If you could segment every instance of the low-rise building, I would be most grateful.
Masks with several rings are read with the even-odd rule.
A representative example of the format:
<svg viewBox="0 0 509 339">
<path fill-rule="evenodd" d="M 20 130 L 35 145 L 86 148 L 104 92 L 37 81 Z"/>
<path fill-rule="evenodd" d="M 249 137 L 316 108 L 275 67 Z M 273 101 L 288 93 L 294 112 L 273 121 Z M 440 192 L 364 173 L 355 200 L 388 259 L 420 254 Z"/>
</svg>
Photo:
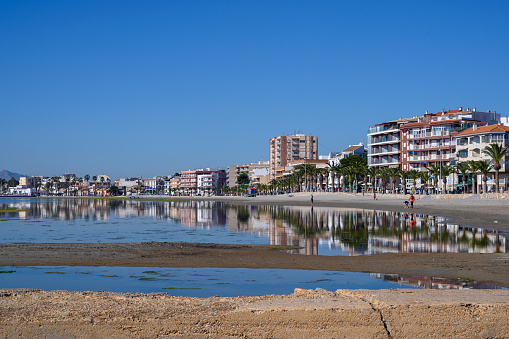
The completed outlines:
<svg viewBox="0 0 509 339">
<path fill-rule="evenodd" d="M 213 188 L 217 187 L 226 186 L 228 177 L 226 171 L 221 169 L 216 170 L 204 169 L 200 169 L 196 170 L 181 171 L 180 182 L 180 187 L 184 189 L 194 188 L 198 188 L 198 175 L 209 175 L 213 173 L 217 173 L 217 180 Z"/>
<path fill-rule="evenodd" d="M 329 154 L 328 161 L 330 166 L 340 165 L 339 164 L 341 159 L 347 158 L 348 156 L 353 155 L 357 155 L 366 158 L 367 154 L 367 150 L 364 146 L 362 142 L 357 145 L 349 145 L 349 147 L 338 153 L 336 152 L 331 152 L 331 154 Z"/>
<path fill-rule="evenodd" d="M 268 178 L 264 178 L 264 176 L 269 174 L 269 161 L 259 161 L 259 162 L 242 165 L 230 166 L 229 167 L 228 171 L 229 187 L 233 187 L 237 186 L 237 180 L 238 176 L 244 173 L 247 174 L 250 180 L 250 183 L 259 184 L 268 182 Z"/>
<path fill-rule="evenodd" d="M 475 125 L 452 137 L 452 141 L 456 148 L 455 159 L 457 163 L 482 160 L 491 161 L 492 159 L 483 152 L 488 145 L 495 143 L 503 147 L 509 146 L 509 127 L 499 124 L 492 125 L 480 126 Z M 500 163 L 501 167 L 499 173 L 509 173 L 509 153 L 504 158 Z M 500 188 L 505 186 L 505 175 L 501 175 L 499 179 Z M 477 191 L 478 193 L 482 182 L 481 176 L 479 173 L 477 179 L 478 187 Z M 490 176 L 488 185 L 494 184 L 494 174 L 494 170 Z"/>
</svg>

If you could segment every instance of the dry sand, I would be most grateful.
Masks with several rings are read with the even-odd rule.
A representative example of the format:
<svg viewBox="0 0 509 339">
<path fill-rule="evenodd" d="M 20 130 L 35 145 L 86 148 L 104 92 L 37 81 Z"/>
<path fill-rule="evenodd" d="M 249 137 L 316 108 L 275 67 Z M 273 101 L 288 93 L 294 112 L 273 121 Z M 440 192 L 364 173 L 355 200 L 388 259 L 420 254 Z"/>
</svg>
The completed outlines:
<svg viewBox="0 0 509 339">
<path fill-rule="evenodd" d="M 290 296 L 273 296 L 224 298 L 214 297 L 205 299 L 170 296 L 166 294 L 133 294 L 100 292 L 30 291 L 2 290 L 0 294 L 0 337 L 35 337 L 42 338 L 65 337 L 208 338 L 305 338 L 386 337 L 390 338 L 435 337 L 509 338 L 509 290 L 471 290 L 449 291 L 423 290 L 339 290 L 335 292 L 298 290 Z M 391 254 L 357 257 L 331 257 L 290 255 L 279 252 L 277 247 L 198 244 L 139 243 L 135 244 L 22 244 L 0 245 L 0 265 L 93 265 L 219 267 L 253 267 L 321 269 L 469 278 L 509 287 L 509 254 Z M 505 232 L 509 230 L 509 201 L 473 197 L 468 199 L 431 200 L 426 198 L 417 200 L 414 212 L 448 217 L 460 224 L 487 227 Z M 403 211 L 402 198 L 380 197 L 375 201 L 369 196 L 341 196 L 334 194 L 314 194 L 314 206 L 345 207 Z M 233 204 L 249 204 L 310 205 L 310 195 L 297 195 L 293 197 L 215 198 Z"/>
</svg>

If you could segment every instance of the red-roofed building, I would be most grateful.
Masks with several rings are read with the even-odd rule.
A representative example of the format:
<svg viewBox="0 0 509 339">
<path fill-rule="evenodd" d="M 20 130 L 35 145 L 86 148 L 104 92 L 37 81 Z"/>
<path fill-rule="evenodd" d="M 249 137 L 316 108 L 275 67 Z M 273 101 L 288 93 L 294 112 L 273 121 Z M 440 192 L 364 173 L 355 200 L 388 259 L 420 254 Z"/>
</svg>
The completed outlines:
<svg viewBox="0 0 509 339">
<path fill-rule="evenodd" d="M 452 137 L 452 142 L 456 149 L 455 158 L 457 162 L 462 162 L 484 160 L 491 161 L 491 158 L 482 151 L 489 145 L 495 143 L 499 144 L 503 147 L 509 146 L 509 127 L 498 124 L 493 125 L 479 126 L 475 125 L 470 128 L 463 131 Z M 501 163 L 500 173 L 509 173 L 509 153 Z M 488 185 L 489 189 L 493 185 L 494 171 L 492 172 L 488 180 Z M 505 175 L 501 175 L 499 178 L 500 187 L 505 187 Z M 477 180 L 478 186 L 477 192 L 478 192 L 482 182 L 479 174 Z"/>
</svg>

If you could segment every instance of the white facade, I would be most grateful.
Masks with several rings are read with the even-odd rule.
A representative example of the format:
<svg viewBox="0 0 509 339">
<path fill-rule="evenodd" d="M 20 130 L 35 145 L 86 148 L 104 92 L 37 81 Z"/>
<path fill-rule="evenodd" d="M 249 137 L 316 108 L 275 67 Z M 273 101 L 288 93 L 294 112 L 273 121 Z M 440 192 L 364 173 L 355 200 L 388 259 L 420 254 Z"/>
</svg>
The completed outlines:
<svg viewBox="0 0 509 339">
<path fill-rule="evenodd" d="M 212 173 L 208 174 L 201 174 L 197 176 L 197 187 L 206 189 L 218 187 L 219 177 L 218 173 Z"/>
<path fill-rule="evenodd" d="M 122 187 L 131 188 L 134 186 L 140 185 L 141 184 L 141 180 L 137 178 L 123 178 L 119 179 L 119 187 Z"/>
</svg>

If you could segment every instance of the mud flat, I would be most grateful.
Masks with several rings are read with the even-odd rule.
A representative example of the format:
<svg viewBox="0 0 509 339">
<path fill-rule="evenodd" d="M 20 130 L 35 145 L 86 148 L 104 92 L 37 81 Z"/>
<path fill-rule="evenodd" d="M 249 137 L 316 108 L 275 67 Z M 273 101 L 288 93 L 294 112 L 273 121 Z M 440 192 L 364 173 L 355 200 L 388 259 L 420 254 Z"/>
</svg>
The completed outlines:
<svg viewBox="0 0 509 339">
<path fill-rule="evenodd" d="M 427 337 L 455 338 L 500 338 L 509 336 L 509 290 L 451 290 L 447 291 L 425 290 L 339 290 L 335 292 L 296 289 L 292 295 L 270 295 L 255 297 L 238 297 L 234 298 L 212 297 L 207 299 L 171 296 L 167 294 L 135 294 L 100 292 L 81 292 L 26 290 L 0 290 L 0 336 L 6 338 L 19 337 L 42 338 L 210 338 L 419 338 Z"/>
</svg>

